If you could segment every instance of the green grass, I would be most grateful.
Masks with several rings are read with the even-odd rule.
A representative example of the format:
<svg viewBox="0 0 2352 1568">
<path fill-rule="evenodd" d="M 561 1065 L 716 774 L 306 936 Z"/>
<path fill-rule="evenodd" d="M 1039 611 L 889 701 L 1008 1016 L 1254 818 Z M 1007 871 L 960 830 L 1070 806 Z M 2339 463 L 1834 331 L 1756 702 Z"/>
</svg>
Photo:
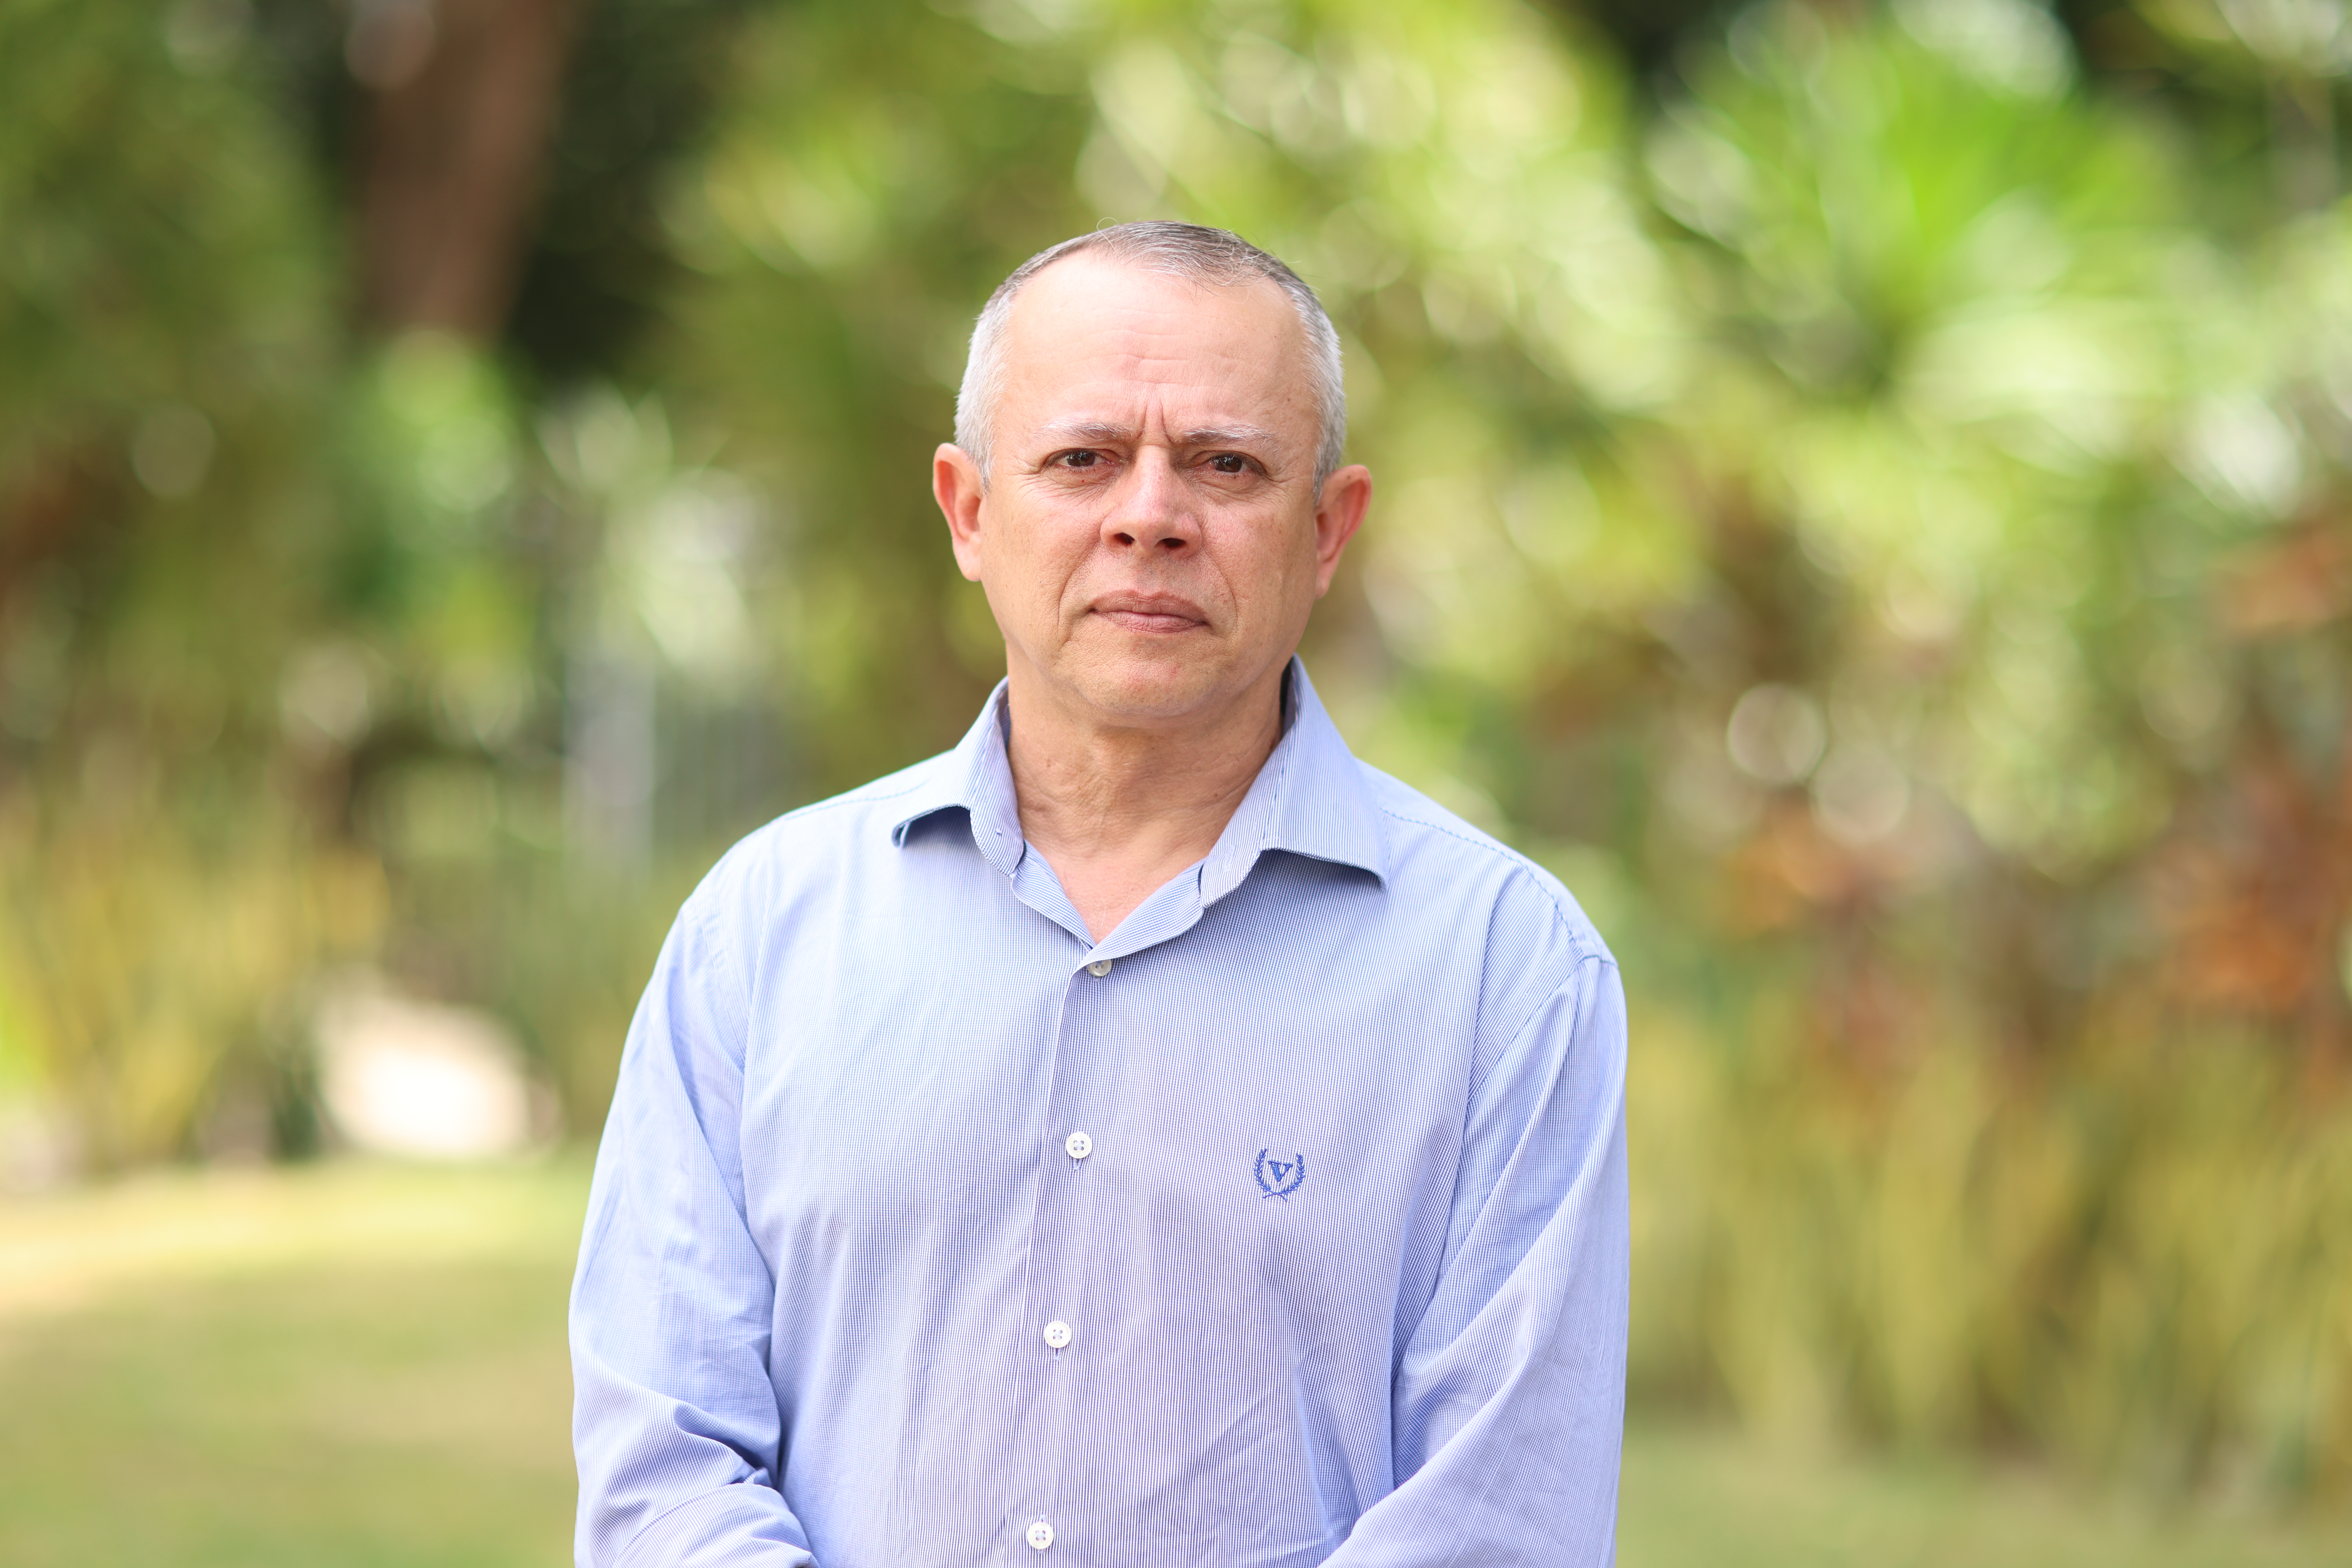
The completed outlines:
<svg viewBox="0 0 2352 1568">
<path fill-rule="evenodd" d="M 0 1563 L 11 1568 L 320 1565 L 553 1568 L 568 1561 L 572 1492 L 562 1310 L 584 1183 L 579 1165 L 445 1172 L 349 1165 L 283 1174 L 185 1176 L 0 1205 Z M 1722 1434 L 1637 1425 L 1627 1442 L 1622 1538 L 1624 1568 L 2302 1568 L 2352 1563 L 2352 1529 L 2229 1519 L 2194 1509 L 2168 1516 L 2064 1489 L 2038 1474 L 1990 1472 L 1958 1462 L 1808 1458 Z"/>
<path fill-rule="evenodd" d="M 582 1192 L 577 1171 L 301 1173 L 278 1190 L 252 1182 L 156 1184 L 0 1212 L 0 1279 L 35 1246 L 72 1285 L 70 1299 L 0 1315 L 0 1563 L 16 1568 L 157 1565 L 554 1568 L 568 1562 L 572 1495 L 562 1311 Z M 142 1274 L 124 1238 L 155 1247 L 163 1263 Z"/>
<path fill-rule="evenodd" d="M 1999 1472 L 1948 1458 L 1900 1461 L 1776 1454 L 1754 1440 L 1719 1432 L 1646 1426 L 1637 1422 L 1628 1436 L 1621 1495 L 1622 1568 L 2309 1568 L 2352 1563 L 2352 1529 L 2344 1522 L 2224 1516 L 2207 1506 L 2158 1510 L 2148 1499 L 2068 1489 L 2037 1471 Z"/>
</svg>

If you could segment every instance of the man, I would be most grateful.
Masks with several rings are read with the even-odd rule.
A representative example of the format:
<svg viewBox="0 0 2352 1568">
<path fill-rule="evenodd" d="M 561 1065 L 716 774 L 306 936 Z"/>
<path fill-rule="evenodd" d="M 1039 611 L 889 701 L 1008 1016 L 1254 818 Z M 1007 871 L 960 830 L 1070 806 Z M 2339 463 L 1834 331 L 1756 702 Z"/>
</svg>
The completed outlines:
<svg viewBox="0 0 2352 1568">
<path fill-rule="evenodd" d="M 960 567 L 983 586 L 1006 643 L 1008 675 L 956 751 L 773 823 L 730 851 L 680 913 L 631 1032 L 596 1173 L 572 1306 L 583 1564 L 966 1568 L 1031 1562 L 1103 1568 L 1599 1564 L 1612 1561 L 1627 1310 L 1622 1001 L 1612 960 L 1569 896 L 1545 873 L 1347 752 L 1293 652 L 1369 502 L 1367 470 L 1346 466 L 1339 342 L 1313 293 L 1279 262 L 1220 230 L 1138 223 L 1069 240 L 1016 270 L 983 310 L 935 488 Z"/>
</svg>

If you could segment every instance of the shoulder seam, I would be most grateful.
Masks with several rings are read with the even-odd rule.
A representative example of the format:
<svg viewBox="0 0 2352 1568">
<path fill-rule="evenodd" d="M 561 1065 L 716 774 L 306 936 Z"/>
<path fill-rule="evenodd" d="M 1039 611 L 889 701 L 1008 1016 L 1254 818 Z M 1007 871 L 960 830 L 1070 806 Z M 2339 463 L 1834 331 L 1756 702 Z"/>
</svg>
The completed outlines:
<svg viewBox="0 0 2352 1568">
<path fill-rule="evenodd" d="M 719 920 L 721 893 L 716 887 L 719 867 L 690 895 L 683 914 L 691 914 L 700 947 L 709 953 L 718 972 L 716 978 L 732 994 L 734 1017 L 730 1021 L 738 1038 L 728 1043 L 730 1055 L 747 1047 L 751 998 L 750 978 L 728 926 Z M 741 1068 L 742 1058 L 736 1056 L 736 1066 Z"/>
<path fill-rule="evenodd" d="M 1502 1041 L 1486 1070 L 1467 1085 L 1465 1098 L 1465 1115 L 1494 1070 L 1524 1037 L 1547 1005 L 1574 986 L 1582 983 L 1588 965 L 1601 970 L 1616 967 L 1613 956 L 1604 951 L 1579 947 L 1558 983 L 1539 996 Z"/>
<path fill-rule="evenodd" d="M 1443 824 L 1410 816 L 1384 805 L 1380 807 L 1383 815 L 1403 824 L 1419 826 L 1442 835 L 1506 861 L 1520 870 L 1532 873 L 1542 869 L 1523 854 L 1496 841 L 1472 837 Z M 1594 947 L 1547 884 L 1549 873 L 1531 877 L 1536 888 L 1551 908 L 1579 963 L 1589 957 L 1611 958 L 1605 949 Z M 1575 963 L 1569 965 L 1571 973 Z"/>
</svg>

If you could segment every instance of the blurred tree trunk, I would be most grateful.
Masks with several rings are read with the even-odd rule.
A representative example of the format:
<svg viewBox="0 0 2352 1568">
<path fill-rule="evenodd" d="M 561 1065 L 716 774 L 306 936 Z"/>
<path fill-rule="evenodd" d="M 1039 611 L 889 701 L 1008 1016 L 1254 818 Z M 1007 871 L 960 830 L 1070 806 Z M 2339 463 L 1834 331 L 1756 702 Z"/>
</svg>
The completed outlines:
<svg viewBox="0 0 2352 1568">
<path fill-rule="evenodd" d="M 15 588 L 52 554 L 63 549 L 85 518 L 98 511 L 106 500 L 100 465 L 79 451 L 36 451 L 27 471 L 0 499 L 0 627 L 16 601 Z"/>
<path fill-rule="evenodd" d="M 499 333 L 509 310 L 556 116 L 576 0 L 356 0 L 346 57 L 354 75 L 370 91 L 359 190 L 360 286 L 363 318 L 383 331 L 431 327 L 484 342 Z"/>
</svg>

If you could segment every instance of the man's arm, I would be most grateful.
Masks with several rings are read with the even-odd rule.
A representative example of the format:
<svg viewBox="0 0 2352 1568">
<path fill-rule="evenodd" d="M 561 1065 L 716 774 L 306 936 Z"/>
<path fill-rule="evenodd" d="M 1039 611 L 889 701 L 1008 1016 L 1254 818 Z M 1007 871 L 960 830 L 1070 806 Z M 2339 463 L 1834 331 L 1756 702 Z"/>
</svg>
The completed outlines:
<svg viewBox="0 0 2352 1568">
<path fill-rule="evenodd" d="M 775 1283 L 747 1227 L 739 1138 L 747 1010 L 745 979 L 715 921 L 717 874 L 680 913 L 632 1025 L 597 1163 L 570 1313 L 575 1386 L 574 1441 L 581 1485 L 575 1550 L 581 1568 L 657 1563 L 662 1568 L 805 1568 L 813 1563 L 805 1534 L 779 1490 L 781 1422 L 767 1364 Z"/>
<path fill-rule="evenodd" d="M 1613 962 L 1593 953 L 1538 1008 L 1474 1091 L 1440 1282 L 1407 1344 L 1392 1387 L 1397 1489 L 1364 1513 L 1326 1568 L 1438 1568 L 1442 1565 L 1605 1565 L 1612 1563 L 1628 1322 L 1628 1225 L 1623 1104 L 1626 1026 L 1622 988 Z"/>
</svg>

